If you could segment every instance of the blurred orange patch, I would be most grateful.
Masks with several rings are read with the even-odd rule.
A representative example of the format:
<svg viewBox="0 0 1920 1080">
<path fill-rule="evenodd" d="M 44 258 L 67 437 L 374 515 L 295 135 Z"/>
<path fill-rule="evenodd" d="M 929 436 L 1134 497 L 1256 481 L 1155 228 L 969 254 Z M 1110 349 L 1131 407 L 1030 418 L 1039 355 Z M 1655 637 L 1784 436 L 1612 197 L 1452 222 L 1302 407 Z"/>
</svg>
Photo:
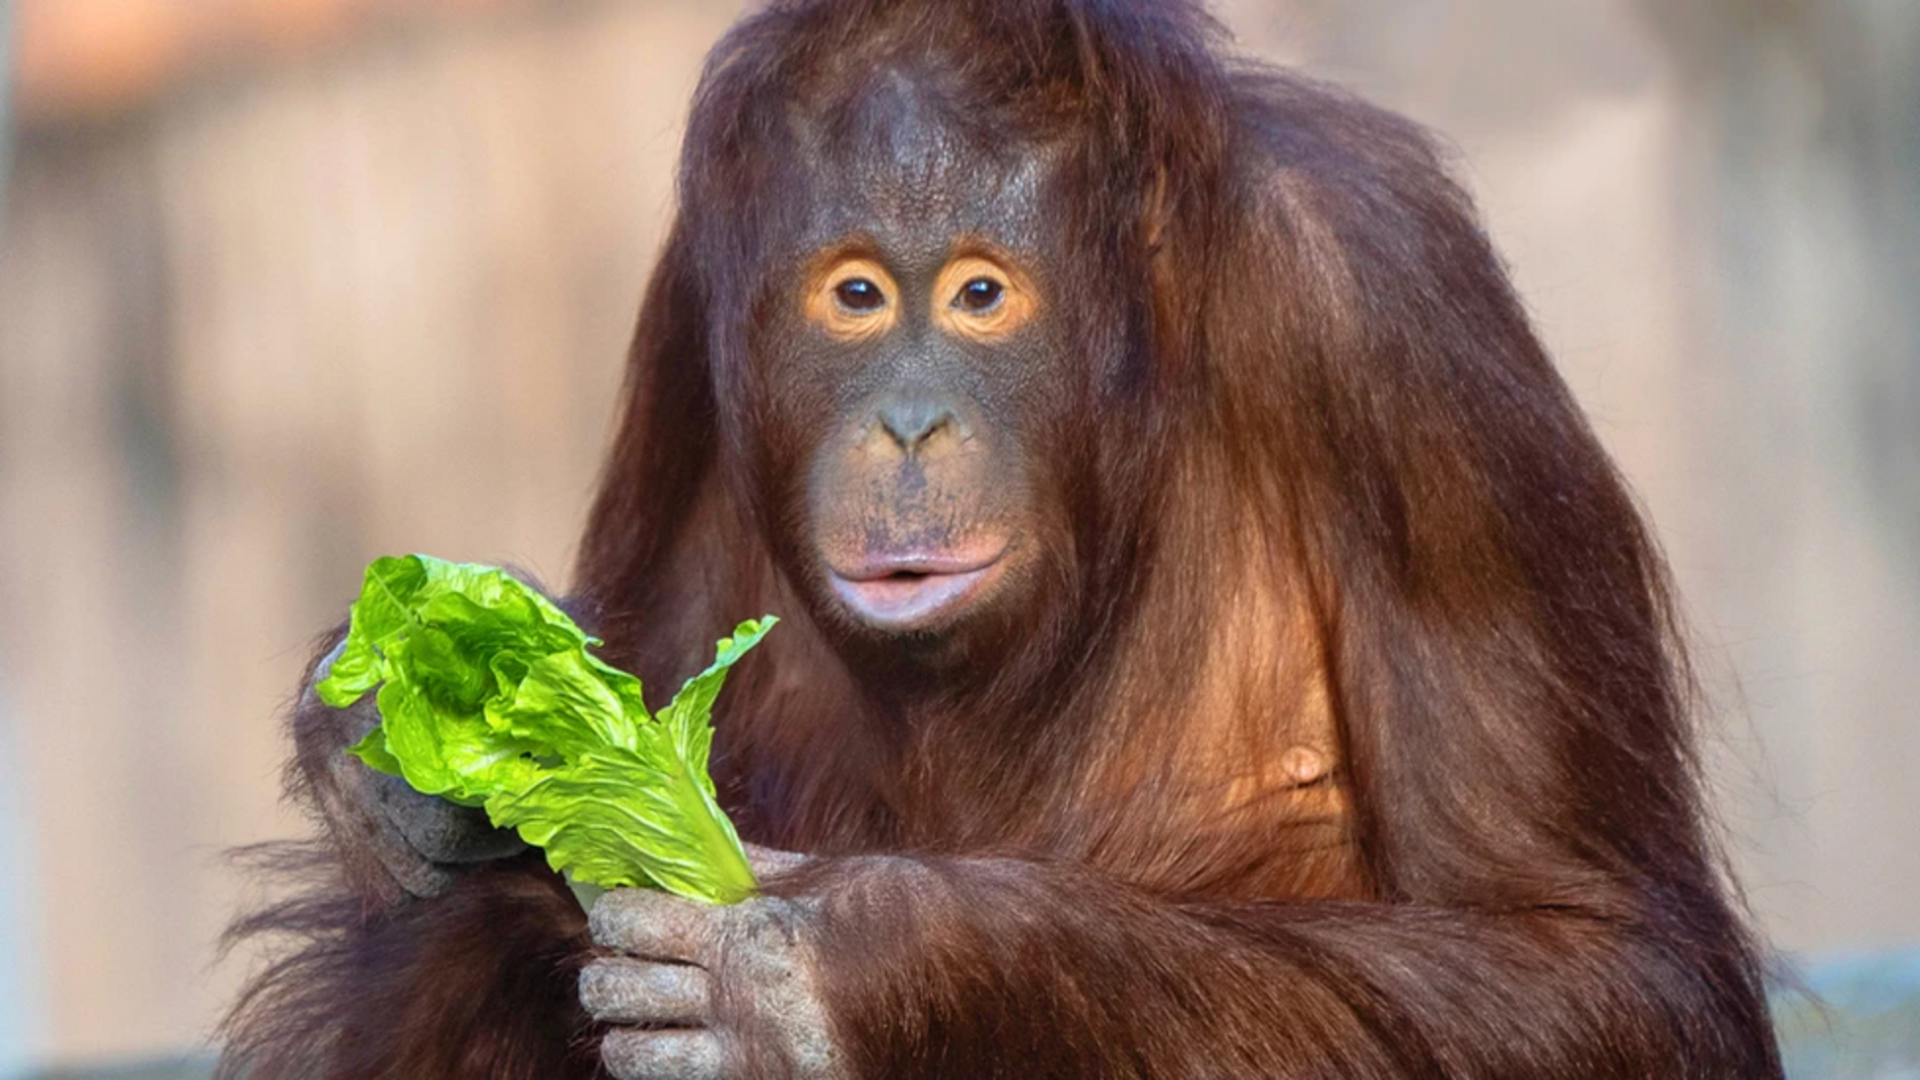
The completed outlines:
<svg viewBox="0 0 1920 1080">
<path fill-rule="evenodd" d="M 198 72 L 229 60 L 282 59 L 334 44 L 391 16 L 410 18 L 450 18 L 517 4 L 523 0 L 18 0 L 16 98 L 24 122 L 107 117 L 138 106 Z"/>
</svg>

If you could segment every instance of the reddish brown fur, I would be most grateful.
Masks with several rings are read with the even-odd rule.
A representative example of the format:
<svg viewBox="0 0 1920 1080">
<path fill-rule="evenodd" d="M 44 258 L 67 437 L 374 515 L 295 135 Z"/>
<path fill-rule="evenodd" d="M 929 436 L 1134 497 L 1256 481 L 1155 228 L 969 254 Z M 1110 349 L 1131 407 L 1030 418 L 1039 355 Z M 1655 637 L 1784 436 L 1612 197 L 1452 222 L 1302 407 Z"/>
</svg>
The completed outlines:
<svg viewBox="0 0 1920 1080">
<path fill-rule="evenodd" d="M 669 688 L 699 667 L 715 630 L 766 610 L 790 616 L 727 690 L 714 766 L 729 808 L 750 840 L 829 856 L 774 888 L 826 898 L 824 987 L 836 1029 L 864 1076 L 1769 1077 L 1780 1073 L 1756 959 L 1707 836 L 1688 716 L 1690 691 L 1660 560 L 1623 485 L 1539 347 L 1467 202 L 1413 125 L 1301 78 L 1220 61 L 1206 23 L 1183 3 L 1009 0 L 990 5 L 853 0 L 776 4 L 716 49 L 689 128 L 681 215 L 649 288 L 632 352 L 628 406 L 585 539 L 577 587 L 614 660 Z M 770 109 L 797 98 L 829 104 L 845 74 L 923 40 L 939 42 L 986 125 L 1069 148 L 1082 196 L 1074 209 L 1090 290 L 1123 290 L 1127 318 L 1089 321 L 1090 354 L 1144 357 L 1138 380 L 1109 380 L 1087 413 L 1127 435 L 1102 442 L 1100 490 L 1074 490 L 1071 519 L 1092 536 L 1062 608 L 988 678 L 904 705 L 883 673 L 849 664 L 808 621 L 760 536 L 782 493 L 756 490 L 740 450 L 754 407 L 739 375 L 759 292 L 754 237 L 779 216 Z M 592 1076 L 591 1040 L 570 1000 L 580 921 L 537 860 L 478 872 L 440 901 L 401 903 L 347 835 L 334 837 L 348 883 L 245 925 L 307 940 L 236 1011 L 229 1064 L 261 1077 Z M 294 719 L 301 746 L 327 746 L 318 709 Z M 1299 745 L 1324 754 L 1328 776 L 1293 775 Z"/>
</svg>

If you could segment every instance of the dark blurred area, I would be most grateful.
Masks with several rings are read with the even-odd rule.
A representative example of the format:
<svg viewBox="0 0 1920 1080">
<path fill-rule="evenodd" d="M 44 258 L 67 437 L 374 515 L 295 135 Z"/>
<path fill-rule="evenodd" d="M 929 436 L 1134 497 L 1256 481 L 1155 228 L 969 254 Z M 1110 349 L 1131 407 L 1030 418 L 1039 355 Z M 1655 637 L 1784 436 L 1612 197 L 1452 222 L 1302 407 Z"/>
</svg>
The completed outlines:
<svg viewBox="0 0 1920 1080">
<path fill-rule="evenodd" d="M 0 1075 L 152 1060 L 123 1076 L 194 1075 L 220 1010 L 255 957 L 214 958 L 221 925 L 258 887 L 224 861 L 227 848 L 306 830 L 277 800 L 281 707 L 315 634 L 342 617 L 367 559 L 401 550 L 520 564 L 562 584 L 608 428 L 637 297 L 672 204 L 670 172 L 701 56 L 745 5 L 726 0 L 0 0 L 0 116 L 12 113 L 0 173 L 0 759 Z M 1920 8 L 1907 0 L 1228 0 L 1214 7 L 1245 50 L 1344 83 L 1441 131 L 1566 376 L 1642 496 L 1677 571 L 1715 707 L 1710 749 L 1728 840 L 1764 932 L 1833 1007 L 1783 999 L 1798 1077 L 1920 1076 L 1920 418 Z"/>
</svg>

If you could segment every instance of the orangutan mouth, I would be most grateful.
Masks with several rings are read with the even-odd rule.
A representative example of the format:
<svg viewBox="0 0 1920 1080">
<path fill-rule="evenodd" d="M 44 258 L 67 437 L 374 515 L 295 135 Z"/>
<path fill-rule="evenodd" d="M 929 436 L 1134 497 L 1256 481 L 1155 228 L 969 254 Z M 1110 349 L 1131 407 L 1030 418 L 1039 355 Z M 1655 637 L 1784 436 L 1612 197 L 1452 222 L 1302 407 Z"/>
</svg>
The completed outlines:
<svg viewBox="0 0 1920 1080">
<path fill-rule="evenodd" d="M 1003 566 L 1004 546 L 983 557 L 957 551 L 888 553 L 872 552 L 856 566 L 847 568 L 829 566 L 829 575 L 839 599 L 862 621 L 880 630 L 897 631 L 924 629 L 946 615 L 956 612 L 983 593 Z"/>
</svg>

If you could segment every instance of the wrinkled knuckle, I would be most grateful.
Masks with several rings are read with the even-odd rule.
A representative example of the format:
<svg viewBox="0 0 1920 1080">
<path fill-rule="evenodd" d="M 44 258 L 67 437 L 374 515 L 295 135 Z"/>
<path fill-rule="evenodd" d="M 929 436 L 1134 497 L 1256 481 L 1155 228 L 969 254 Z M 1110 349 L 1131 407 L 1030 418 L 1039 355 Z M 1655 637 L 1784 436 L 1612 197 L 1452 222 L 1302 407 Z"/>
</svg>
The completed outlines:
<svg viewBox="0 0 1920 1080">
<path fill-rule="evenodd" d="M 598 897 L 588 915 L 588 929 L 593 942 L 603 946 L 618 948 L 634 937 L 636 928 L 646 917 L 646 891 L 633 889 L 612 889 Z"/>
<path fill-rule="evenodd" d="M 702 959 L 717 934 L 724 930 L 728 910 L 649 889 L 624 889 L 601 896 L 589 918 L 589 930 L 602 946 L 661 959 L 680 961 Z"/>
<path fill-rule="evenodd" d="M 614 945 L 615 925 L 620 919 L 619 915 L 621 890 L 609 890 L 597 898 L 588 912 L 588 928 L 590 937 L 595 943 L 605 946 Z"/>
</svg>

